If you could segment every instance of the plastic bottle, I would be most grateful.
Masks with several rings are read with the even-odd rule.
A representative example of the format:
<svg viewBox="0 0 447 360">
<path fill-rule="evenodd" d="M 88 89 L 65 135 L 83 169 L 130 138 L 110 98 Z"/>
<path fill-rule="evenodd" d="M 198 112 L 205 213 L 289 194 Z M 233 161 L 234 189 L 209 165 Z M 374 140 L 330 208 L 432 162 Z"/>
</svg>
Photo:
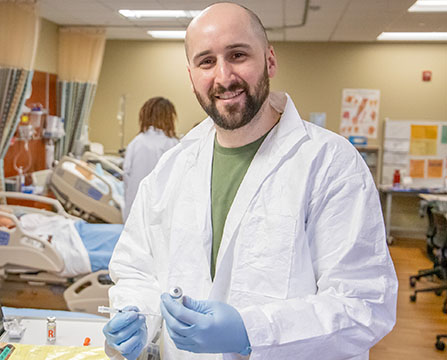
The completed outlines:
<svg viewBox="0 0 447 360">
<path fill-rule="evenodd" d="M 170 288 L 169 293 L 169 295 L 175 300 L 180 303 L 182 303 L 183 293 L 182 289 L 178 286 L 177 286 Z"/>
<path fill-rule="evenodd" d="M 396 169 L 393 176 L 393 187 L 400 187 L 401 178 L 399 169 Z"/>
<path fill-rule="evenodd" d="M 54 158 L 54 153 L 55 147 L 54 143 L 52 139 L 49 139 L 45 145 L 45 165 L 47 169 L 51 169 L 53 168 Z"/>
<path fill-rule="evenodd" d="M 22 192 L 23 188 L 25 184 L 25 177 L 23 173 L 23 169 L 24 168 L 20 167 L 18 169 L 18 174 L 16 178 L 16 187 L 15 191 L 20 192 Z"/>
<path fill-rule="evenodd" d="M 51 343 L 54 343 L 56 340 L 56 319 L 54 316 L 51 316 L 47 317 L 47 341 Z"/>
</svg>

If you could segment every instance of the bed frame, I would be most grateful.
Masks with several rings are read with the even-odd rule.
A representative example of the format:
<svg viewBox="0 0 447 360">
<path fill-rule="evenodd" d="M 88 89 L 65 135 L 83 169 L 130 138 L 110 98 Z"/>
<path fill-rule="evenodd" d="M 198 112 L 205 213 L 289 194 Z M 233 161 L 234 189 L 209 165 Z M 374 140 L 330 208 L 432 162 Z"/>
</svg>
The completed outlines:
<svg viewBox="0 0 447 360">
<path fill-rule="evenodd" d="M 123 223 L 121 211 L 120 207 L 113 198 L 111 186 L 102 177 L 95 173 L 95 170 L 88 166 L 82 161 L 66 156 L 64 156 L 53 171 L 50 180 L 49 187 L 53 192 L 58 200 L 60 201 L 67 212 L 90 222 Z M 84 170 L 104 183 L 108 189 L 108 193 L 104 194 L 91 184 L 87 179 L 83 178 L 72 172 L 63 168 L 64 162 L 71 162 L 80 167 Z"/>
<path fill-rule="evenodd" d="M 99 162 L 105 170 L 112 170 L 116 175 L 117 173 L 119 180 L 123 180 L 124 171 L 119 167 L 111 161 L 104 157 L 96 153 L 87 151 L 82 155 L 81 160 L 86 162 L 87 163 L 95 163 Z"/>
<path fill-rule="evenodd" d="M 15 223 L 15 229 L 8 229 L 0 226 L 0 277 L 7 281 L 17 281 L 39 286 L 63 285 L 66 289 L 63 295 L 69 309 L 75 311 L 98 314 L 97 309 L 99 305 L 108 305 L 108 290 L 112 284 L 106 269 L 75 278 L 68 278 L 60 277 L 56 273 L 62 271 L 64 267 L 63 259 L 56 250 L 53 245 L 36 237 L 22 229 L 19 221 L 16 216 L 0 209 L 0 214 L 9 218 Z M 20 205 L 1 205 L 13 209 L 21 210 L 27 213 L 39 213 L 50 217 L 56 214 L 69 218 L 79 219 L 68 214 L 57 200 L 41 196 L 12 192 L 0 192 L 0 199 L 12 199 L 36 202 L 52 206 L 53 211 Z"/>
<path fill-rule="evenodd" d="M 65 290 L 63 296 L 70 311 L 84 312 L 105 316 L 102 314 L 98 313 L 98 306 L 103 305 L 108 306 L 109 302 L 108 295 L 108 290 L 113 284 L 110 278 L 107 270 L 100 270 L 84 276 L 83 276 Z"/>
</svg>

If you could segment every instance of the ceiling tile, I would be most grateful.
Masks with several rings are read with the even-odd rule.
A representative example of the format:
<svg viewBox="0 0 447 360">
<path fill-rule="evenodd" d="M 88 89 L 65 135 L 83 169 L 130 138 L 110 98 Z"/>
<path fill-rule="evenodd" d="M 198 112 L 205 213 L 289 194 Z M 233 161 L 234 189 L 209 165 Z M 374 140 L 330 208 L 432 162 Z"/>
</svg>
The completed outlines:
<svg viewBox="0 0 447 360">
<path fill-rule="evenodd" d="M 378 34 L 383 31 L 447 31 L 447 14 L 422 14 L 408 13 L 407 9 L 413 4 L 415 0 L 310 0 L 311 7 L 308 11 L 306 24 L 302 27 L 276 29 L 284 24 L 297 25 L 301 23 L 304 13 L 305 0 L 239 0 L 240 4 L 252 9 L 260 18 L 266 27 L 275 29 L 267 32 L 271 41 L 373 41 Z M 40 0 L 40 14 L 46 19 L 61 25 L 99 25 L 111 27 L 107 33 L 108 38 L 146 39 L 145 31 L 149 28 L 185 28 L 190 21 L 181 19 L 172 21 L 156 20 L 144 20 L 132 21 L 121 16 L 117 13 L 117 9 L 188 9 L 195 10 L 202 9 L 209 5 L 209 0 L 47 0 Z"/>
</svg>

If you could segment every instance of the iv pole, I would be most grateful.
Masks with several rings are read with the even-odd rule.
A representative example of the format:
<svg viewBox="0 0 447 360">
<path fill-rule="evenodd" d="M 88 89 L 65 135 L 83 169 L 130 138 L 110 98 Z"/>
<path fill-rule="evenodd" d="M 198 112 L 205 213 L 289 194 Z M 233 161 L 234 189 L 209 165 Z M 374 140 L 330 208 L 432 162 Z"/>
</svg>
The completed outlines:
<svg viewBox="0 0 447 360">
<path fill-rule="evenodd" d="M 118 111 L 117 116 L 118 123 L 120 127 L 120 131 L 119 135 L 120 139 L 120 149 L 117 151 L 121 154 L 123 154 L 125 150 L 124 145 L 125 120 L 126 116 L 126 106 L 127 94 L 123 94 L 120 96 L 119 103 L 119 107 Z"/>
</svg>

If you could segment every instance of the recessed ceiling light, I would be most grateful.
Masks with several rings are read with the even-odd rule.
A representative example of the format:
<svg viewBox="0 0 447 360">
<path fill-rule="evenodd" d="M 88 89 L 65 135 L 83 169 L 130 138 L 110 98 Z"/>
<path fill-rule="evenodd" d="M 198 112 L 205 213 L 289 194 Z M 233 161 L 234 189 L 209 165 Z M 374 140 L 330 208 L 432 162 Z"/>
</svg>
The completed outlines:
<svg viewBox="0 0 447 360">
<path fill-rule="evenodd" d="M 197 10 L 129 10 L 123 9 L 118 11 L 120 14 L 128 18 L 134 19 L 145 18 L 192 18 L 201 12 Z"/>
<path fill-rule="evenodd" d="M 447 41 L 447 32 L 382 32 L 377 38 L 377 40 L 392 41 L 392 40 L 399 41 Z"/>
<path fill-rule="evenodd" d="M 418 0 L 407 10 L 410 12 L 447 12 L 447 1 L 445 0 Z"/>
<path fill-rule="evenodd" d="M 161 31 L 163 30 L 152 31 L 150 30 L 146 32 L 154 38 L 171 39 L 184 39 L 186 34 L 186 31 L 171 30 L 167 30 Z"/>
</svg>

